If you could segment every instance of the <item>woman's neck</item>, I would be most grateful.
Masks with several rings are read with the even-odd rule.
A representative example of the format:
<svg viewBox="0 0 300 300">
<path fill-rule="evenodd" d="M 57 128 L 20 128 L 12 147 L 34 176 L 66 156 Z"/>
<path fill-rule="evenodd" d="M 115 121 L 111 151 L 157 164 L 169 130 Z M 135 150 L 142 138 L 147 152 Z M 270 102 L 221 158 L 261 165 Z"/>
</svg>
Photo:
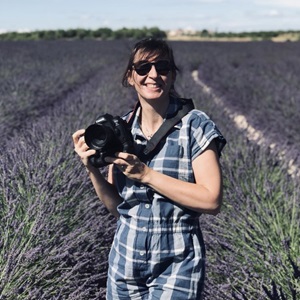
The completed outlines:
<svg viewBox="0 0 300 300">
<path fill-rule="evenodd" d="M 150 139 L 159 128 L 163 122 L 165 115 L 166 112 L 169 105 L 169 99 L 166 101 L 155 100 L 147 101 L 140 101 L 141 107 L 140 120 L 140 125 L 143 132 L 148 139 Z"/>
</svg>

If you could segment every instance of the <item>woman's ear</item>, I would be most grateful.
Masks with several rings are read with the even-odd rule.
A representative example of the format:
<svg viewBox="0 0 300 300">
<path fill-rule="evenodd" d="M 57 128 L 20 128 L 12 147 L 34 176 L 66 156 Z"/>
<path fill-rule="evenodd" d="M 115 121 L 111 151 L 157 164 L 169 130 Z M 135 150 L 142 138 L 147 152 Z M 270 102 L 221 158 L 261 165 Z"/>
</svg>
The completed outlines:
<svg viewBox="0 0 300 300">
<path fill-rule="evenodd" d="M 134 86 L 134 82 L 133 77 L 132 70 L 128 70 L 127 75 L 127 81 L 130 86 Z"/>
</svg>

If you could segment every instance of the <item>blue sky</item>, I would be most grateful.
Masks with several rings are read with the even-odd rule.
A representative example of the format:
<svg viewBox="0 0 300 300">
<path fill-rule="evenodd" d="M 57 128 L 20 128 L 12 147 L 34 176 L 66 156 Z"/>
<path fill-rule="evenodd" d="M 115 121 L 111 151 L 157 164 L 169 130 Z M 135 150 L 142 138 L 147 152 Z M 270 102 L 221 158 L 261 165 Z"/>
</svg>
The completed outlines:
<svg viewBox="0 0 300 300">
<path fill-rule="evenodd" d="M 124 27 L 133 28 L 152 27 L 156 26 L 163 30 L 180 29 L 208 30 L 232 32 L 270 30 L 300 30 L 300 0 L 147 0 L 44 0 L 0 0 L 0 32 L 11 31 L 28 31 L 48 29 L 63 29 L 78 28 L 95 29 L 101 27 L 108 27 L 114 30 Z"/>
</svg>

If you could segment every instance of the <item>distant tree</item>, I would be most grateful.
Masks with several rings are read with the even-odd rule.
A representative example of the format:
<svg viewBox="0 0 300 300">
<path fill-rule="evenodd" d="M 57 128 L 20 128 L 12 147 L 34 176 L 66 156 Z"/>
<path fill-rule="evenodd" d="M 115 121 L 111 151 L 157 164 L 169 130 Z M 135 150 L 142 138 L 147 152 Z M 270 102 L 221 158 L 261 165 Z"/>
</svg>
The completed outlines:
<svg viewBox="0 0 300 300">
<path fill-rule="evenodd" d="M 90 35 L 95 38 L 107 39 L 112 37 L 113 33 L 112 29 L 105 27 L 103 28 L 99 28 L 95 30 L 91 31 Z"/>
<path fill-rule="evenodd" d="M 56 39 L 56 31 L 54 30 L 46 30 L 44 33 L 44 38 L 48 40 L 52 40 Z"/>
<path fill-rule="evenodd" d="M 152 37 L 159 38 L 166 38 L 167 36 L 166 32 L 161 30 L 157 27 L 153 27 L 149 29 L 149 32 Z"/>
<path fill-rule="evenodd" d="M 59 29 L 56 31 L 56 38 L 59 39 L 66 37 L 65 36 L 65 30 Z"/>
<path fill-rule="evenodd" d="M 64 32 L 64 37 L 67 38 L 75 38 L 77 34 L 77 30 L 75 29 L 69 29 Z"/>
<path fill-rule="evenodd" d="M 91 30 L 89 30 L 78 28 L 76 31 L 76 36 L 78 39 L 82 39 L 87 38 L 91 36 L 90 31 Z"/>
<path fill-rule="evenodd" d="M 210 35 L 208 31 L 209 30 L 203 29 L 201 33 L 199 34 L 203 37 L 209 37 Z"/>
</svg>

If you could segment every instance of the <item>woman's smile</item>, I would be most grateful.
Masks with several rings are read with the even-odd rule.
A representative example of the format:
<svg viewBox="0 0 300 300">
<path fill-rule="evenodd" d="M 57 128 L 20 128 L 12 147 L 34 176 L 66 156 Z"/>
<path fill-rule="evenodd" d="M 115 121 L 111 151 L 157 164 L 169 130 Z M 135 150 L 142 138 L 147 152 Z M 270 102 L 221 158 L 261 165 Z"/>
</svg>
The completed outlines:
<svg viewBox="0 0 300 300">
<path fill-rule="evenodd" d="M 146 83 L 144 84 L 147 88 L 156 90 L 158 89 L 161 89 L 162 87 L 162 85 L 157 83 Z"/>
</svg>

